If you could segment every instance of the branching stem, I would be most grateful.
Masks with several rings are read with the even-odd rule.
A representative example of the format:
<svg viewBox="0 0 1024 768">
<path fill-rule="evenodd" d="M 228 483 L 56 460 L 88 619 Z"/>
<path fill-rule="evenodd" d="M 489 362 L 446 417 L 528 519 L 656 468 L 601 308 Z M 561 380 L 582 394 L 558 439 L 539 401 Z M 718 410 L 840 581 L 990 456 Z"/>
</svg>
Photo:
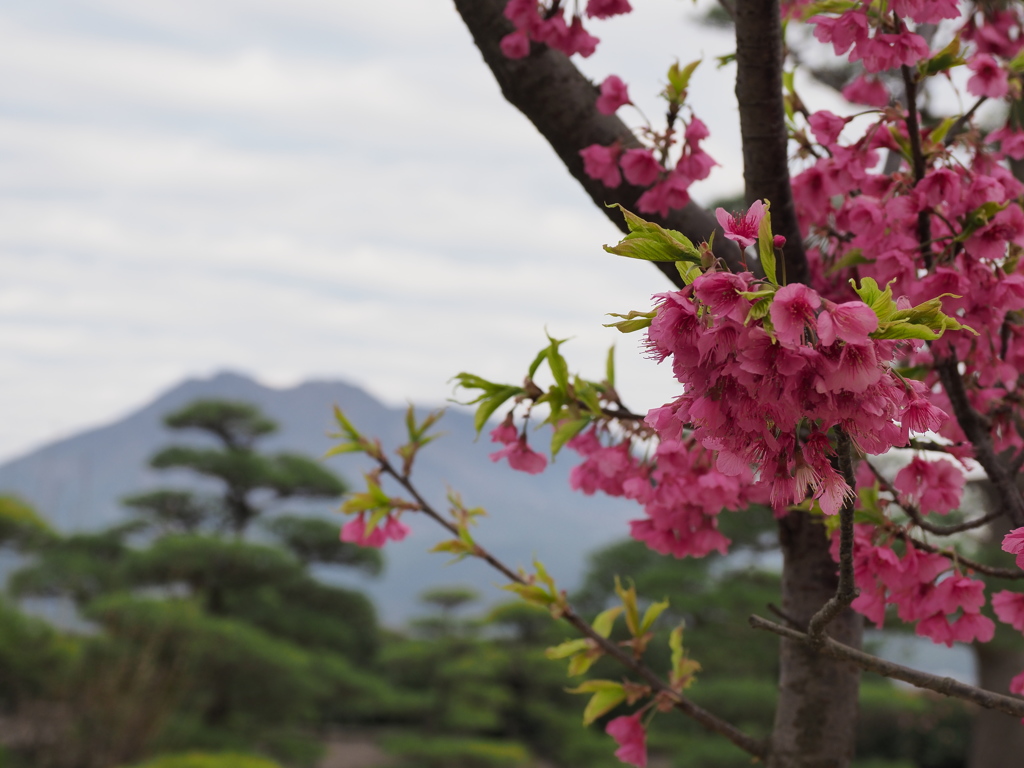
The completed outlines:
<svg viewBox="0 0 1024 768">
<path fill-rule="evenodd" d="M 646 682 L 657 693 L 670 699 L 674 707 L 709 730 L 722 736 L 752 756 L 764 759 L 768 753 L 768 744 L 741 731 L 737 727 L 699 706 L 673 688 L 648 667 L 636 659 L 633 655 L 598 633 L 569 606 L 565 605 L 561 610 L 561 617 L 581 634 L 595 644 L 600 650 Z M 391 476 L 418 504 L 421 511 L 455 536 L 459 536 L 459 529 L 435 510 L 422 496 L 409 479 L 396 471 L 385 455 L 374 457 L 383 473 Z M 514 571 L 482 547 L 476 545 L 473 555 L 484 561 L 511 582 L 524 585 L 529 583 L 522 575 Z"/>
<path fill-rule="evenodd" d="M 753 615 L 748 621 L 753 628 L 768 631 L 785 638 L 817 646 L 821 652 L 838 660 L 850 662 L 863 669 L 889 678 L 903 681 L 920 688 L 934 691 L 943 695 L 964 700 L 985 708 L 1000 711 L 1016 717 L 1024 717 L 1024 699 L 998 694 L 945 677 L 941 677 L 893 663 L 843 644 L 825 636 L 818 645 L 809 635 Z"/>
</svg>

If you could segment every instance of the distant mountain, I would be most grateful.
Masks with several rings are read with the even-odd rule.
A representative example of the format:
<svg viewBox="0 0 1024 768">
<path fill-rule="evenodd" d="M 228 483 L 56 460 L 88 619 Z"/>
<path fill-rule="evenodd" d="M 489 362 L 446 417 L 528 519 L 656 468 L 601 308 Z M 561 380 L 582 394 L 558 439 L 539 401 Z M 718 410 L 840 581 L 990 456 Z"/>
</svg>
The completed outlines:
<svg viewBox="0 0 1024 768">
<path fill-rule="evenodd" d="M 236 373 L 223 373 L 208 379 L 189 379 L 118 422 L 56 442 L 0 466 L 0 492 L 20 495 L 64 531 L 96 529 L 126 519 L 120 498 L 160 486 L 200 487 L 201 481 L 185 472 L 154 472 L 148 468 L 148 458 L 167 443 L 200 443 L 202 434 L 165 429 L 161 417 L 197 398 L 222 398 L 255 403 L 280 425 L 280 430 L 261 444 L 267 451 L 288 450 L 321 456 L 332 443 L 326 434 L 334 430 L 331 407 L 337 403 L 363 433 L 381 438 L 384 447 L 394 449 L 404 438 L 404 410 L 385 407 L 362 390 L 340 382 L 314 381 L 283 389 L 270 388 Z M 514 566 L 529 567 L 534 556 L 540 559 L 564 587 L 571 588 L 583 570 L 586 553 L 627 534 L 626 521 L 640 511 L 631 503 L 604 497 L 586 497 L 570 490 L 567 477 L 575 457 L 569 452 L 540 476 L 527 476 L 491 462 L 486 434 L 476 443 L 470 415 L 450 409 L 438 427 L 446 435 L 423 450 L 413 475 L 431 500 L 443 509 L 447 488 L 459 491 L 468 505 L 485 507 L 491 513 L 478 526 L 479 541 Z M 385 621 L 395 626 L 418 613 L 416 596 L 425 589 L 440 585 L 471 584 L 488 600 L 502 599 L 499 576 L 481 564 L 468 561 L 446 567 L 447 557 L 426 552 L 445 533 L 431 521 L 408 516 L 414 535 L 385 549 L 387 567 L 384 576 L 368 581 L 349 573 L 343 580 L 372 594 Z M 368 463 L 360 458 L 342 456 L 328 464 L 357 488 Z M 312 514 L 332 514 L 332 506 L 303 507 Z"/>
</svg>

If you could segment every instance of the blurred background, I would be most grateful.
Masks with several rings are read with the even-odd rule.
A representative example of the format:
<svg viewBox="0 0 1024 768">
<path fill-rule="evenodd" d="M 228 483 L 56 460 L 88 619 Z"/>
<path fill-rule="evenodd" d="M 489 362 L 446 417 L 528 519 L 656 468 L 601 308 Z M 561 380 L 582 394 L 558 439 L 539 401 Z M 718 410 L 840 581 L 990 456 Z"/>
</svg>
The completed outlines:
<svg viewBox="0 0 1024 768">
<path fill-rule="evenodd" d="M 549 330 L 581 372 L 598 377 L 608 346 L 618 342 L 619 390 L 635 411 L 659 405 L 673 395 L 669 375 L 638 355 L 634 340 L 601 327 L 606 312 L 644 309 L 664 284 L 652 270 L 602 252 L 619 234 L 582 194 L 534 129 L 504 101 L 450 3 L 440 0 L 363 3 L 320 0 L 45 0 L 0 5 L 0 253 L 5 279 L 0 287 L 0 394 L 6 404 L 0 463 L 0 766 L 50 768 L 480 767 L 614 765 L 613 744 L 600 727 L 580 728 L 581 700 L 567 694 L 564 668 L 543 658 L 543 648 L 569 637 L 542 614 L 508 602 L 495 577 L 477 566 L 426 553 L 439 537 L 425 524 L 378 556 L 338 543 L 338 501 L 368 467 L 358 460 L 318 462 L 330 444 L 331 406 L 339 403 L 362 430 L 395 447 L 402 439 L 405 402 L 427 409 L 448 403 L 451 376 L 464 369 L 498 381 L 518 381 Z M 623 540 L 632 505 L 571 494 L 568 456 L 535 478 L 492 465 L 467 413 L 451 405 L 439 440 L 422 453 L 417 474 L 437 503 L 451 487 L 490 511 L 480 537 L 514 567 L 540 558 L 588 614 L 604 608 L 616 573 L 630 573 L 647 597 L 673 601 L 658 632 L 686 620 L 688 646 L 707 672 L 692 694 L 755 734 L 768 732 L 774 697 L 774 640 L 749 636 L 741 619 L 775 595 L 770 521 L 734 532 L 736 555 L 697 562 L 667 561 Z M 704 58 L 690 100 L 713 134 L 705 146 L 721 167 L 692 191 L 702 201 L 734 198 L 742 189 L 731 67 L 716 70 L 714 58 L 732 50 L 731 31 L 699 23 L 708 7 L 668 0 L 640 4 L 630 17 L 593 27 L 606 43 L 580 67 L 597 81 L 616 72 L 651 116 L 669 63 Z M 965 764 L 970 717 L 963 708 L 875 681 L 866 686 L 859 768 L 955 768 Z M 747 765 L 747 757 L 672 716 L 653 730 L 652 751 L 661 766 L 709 768 Z M 928 655 L 909 638 L 889 637 L 885 649 L 972 680 L 971 653 Z"/>
</svg>

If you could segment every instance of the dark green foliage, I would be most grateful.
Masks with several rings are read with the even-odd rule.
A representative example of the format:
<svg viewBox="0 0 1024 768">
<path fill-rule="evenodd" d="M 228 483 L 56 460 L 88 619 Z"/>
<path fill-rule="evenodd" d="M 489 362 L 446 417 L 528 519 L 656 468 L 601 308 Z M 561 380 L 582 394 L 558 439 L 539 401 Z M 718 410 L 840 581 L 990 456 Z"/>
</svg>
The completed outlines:
<svg viewBox="0 0 1024 768">
<path fill-rule="evenodd" d="M 505 741 L 474 738 L 408 736 L 395 736 L 384 740 L 382 746 L 390 753 L 400 758 L 399 767 L 420 768 L 527 768 L 530 764 L 530 754 L 521 744 Z"/>
<path fill-rule="evenodd" d="M 124 584 L 123 562 L 129 550 L 125 539 L 138 530 L 139 525 L 132 521 L 97 533 L 77 534 L 50 540 L 38 550 L 35 561 L 12 574 L 7 587 L 15 596 L 54 597 L 69 597 L 81 606 L 100 595 L 122 588 Z"/>
<path fill-rule="evenodd" d="M 273 433 L 277 428 L 276 423 L 264 416 L 255 405 L 244 403 L 212 399 L 194 401 L 182 409 L 166 416 L 163 422 L 169 427 L 175 429 L 197 429 L 216 435 L 227 447 L 236 449 L 249 448 L 257 438 Z"/>
<path fill-rule="evenodd" d="M 860 711 L 857 733 L 857 752 L 859 756 L 890 760 L 897 763 L 904 760 L 917 768 L 962 768 L 966 761 L 970 735 L 971 708 L 959 701 L 912 690 L 899 689 L 886 681 L 867 681 L 861 686 Z"/>
<path fill-rule="evenodd" d="M 52 694 L 76 664 L 79 651 L 79 642 L 60 634 L 45 622 L 25 615 L 4 599 L 0 597 L 0 711 L 12 711 L 26 701 Z"/>
<path fill-rule="evenodd" d="M 383 567 L 383 559 L 379 550 L 340 541 L 338 524 L 329 522 L 320 518 L 294 515 L 279 515 L 264 525 L 278 540 L 306 565 L 317 563 L 339 565 L 357 569 L 371 575 L 378 575 Z"/>
<path fill-rule="evenodd" d="M 306 648 L 327 650 L 344 655 L 360 662 L 368 662 L 375 656 L 378 646 L 376 613 L 372 604 L 362 593 L 323 584 L 303 574 L 293 578 L 253 588 L 233 590 L 225 595 L 223 610 L 225 614 L 245 621 Z"/>
<path fill-rule="evenodd" d="M 214 511 L 210 503 L 200 499 L 190 492 L 170 490 L 160 490 L 152 492 L 128 497 L 122 500 L 123 504 L 145 519 L 149 519 L 162 533 L 176 532 L 193 533 L 208 522 Z"/>
<path fill-rule="evenodd" d="M 32 550 L 51 542 L 56 538 L 56 534 L 46 521 L 30 506 L 15 496 L 3 495 L 0 498 L 0 547 L 11 546 L 19 550 Z"/>
<path fill-rule="evenodd" d="M 236 752 L 214 753 L 191 752 L 177 755 L 164 755 L 131 768 L 280 768 L 279 764 L 263 757 Z"/>
</svg>

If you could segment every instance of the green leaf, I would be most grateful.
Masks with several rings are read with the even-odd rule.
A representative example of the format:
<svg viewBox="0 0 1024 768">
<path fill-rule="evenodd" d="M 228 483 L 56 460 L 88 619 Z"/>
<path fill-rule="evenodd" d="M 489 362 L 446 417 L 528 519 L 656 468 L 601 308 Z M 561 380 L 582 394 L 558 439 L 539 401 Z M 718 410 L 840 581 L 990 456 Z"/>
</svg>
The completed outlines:
<svg viewBox="0 0 1024 768">
<path fill-rule="evenodd" d="M 758 242 L 759 258 L 766 277 L 771 284 L 778 285 L 776 274 L 776 264 L 769 206 L 766 202 L 764 216 L 759 224 Z"/>
<path fill-rule="evenodd" d="M 572 677 L 579 676 L 586 673 L 597 659 L 599 655 L 593 655 L 589 653 L 580 653 L 570 658 L 567 674 Z"/>
<path fill-rule="evenodd" d="M 624 610 L 622 606 L 615 606 L 602 612 L 597 616 L 592 624 L 592 628 L 601 636 L 606 638 L 610 635 L 616 619 Z"/>
<path fill-rule="evenodd" d="M 687 237 L 678 231 L 667 229 L 639 217 L 619 205 L 608 206 L 618 208 L 625 218 L 630 232 L 615 246 L 603 246 L 606 251 L 614 254 L 642 260 L 663 262 L 688 261 L 699 264 L 700 256 L 698 251 Z"/>
<path fill-rule="evenodd" d="M 606 371 L 605 382 L 611 387 L 615 387 L 615 363 L 614 356 L 615 348 L 613 344 L 609 349 L 606 360 Z"/>
<path fill-rule="evenodd" d="M 619 322 L 604 324 L 604 327 L 613 327 L 624 333 L 631 333 L 650 326 L 653 320 L 656 315 L 655 311 L 645 312 L 641 312 L 633 310 L 626 315 L 615 313 L 608 313 L 609 316 L 623 318 Z"/>
<path fill-rule="evenodd" d="M 668 71 L 667 77 L 670 87 L 666 89 L 666 97 L 671 101 L 675 102 L 684 99 L 692 74 L 702 60 L 696 60 L 680 68 L 678 60 L 673 64 Z"/>
<path fill-rule="evenodd" d="M 506 385 L 484 398 L 478 407 L 474 416 L 474 424 L 477 434 L 480 433 L 490 417 L 499 407 L 513 397 L 517 396 L 525 391 L 520 387 L 510 385 Z"/>
<path fill-rule="evenodd" d="M 542 363 L 546 358 L 548 354 L 548 348 L 546 347 L 540 351 L 531 364 L 528 370 L 527 378 L 532 379 Z"/>
<path fill-rule="evenodd" d="M 827 274 L 831 275 L 841 270 L 851 268 L 861 264 L 872 263 L 871 259 L 865 258 L 862 254 L 862 250 L 858 248 L 853 248 L 848 251 L 827 270 Z"/>
<path fill-rule="evenodd" d="M 639 625 L 639 615 L 637 603 L 637 596 L 635 587 L 632 583 L 628 589 L 622 587 L 619 577 L 615 576 L 615 591 L 621 600 L 625 609 L 627 626 L 631 634 L 634 638 L 640 636 Z"/>
<path fill-rule="evenodd" d="M 879 318 L 880 324 L 889 320 L 898 309 L 892 295 L 891 285 L 893 281 L 888 282 L 884 292 L 873 278 L 866 277 L 861 280 L 860 288 L 854 279 L 850 278 L 850 284 L 863 302 L 869 306 Z"/>
<path fill-rule="evenodd" d="M 567 363 L 559 351 L 559 346 L 567 340 L 557 340 L 549 335 L 548 338 L 550 343 L 547 352 L 547 357 L 550 370 L 557 386 L 564 391 L 568 393 L 569 381 L 569 376 Z"/>
<path fill-rule="evenodd" d="M 676 672 L 681 666 L 683 658 L 683 649 L 682 642 L 684 626 L 681 624 L 673 629 L 669 637 L 669 645 L 671 652 L 671 660 L 672 676 L 675 676 Z"/>
<path fill-rule="evenodd" d="M 645 612 L 639 628 L 639 634 L 641 635 L 647 632 L 653 625 L 657 619 L 669 606 L 669 601 L 665 600 L 660 602 L 651 604 Z"/>
<path fill-rule="evenodd" d="M 588 417 L 578 419 L 563 421 L 559 424 L 552 437 L 551 446 L 551 450 L 552 456 L 555 456 L 565 444 L 591 423 L 591 419 Z"/>
<path fill-rule="evenodd" d="M 577 653 L 588 650 L 591 647 L 589 642 L 585 637 L 564 642 L 556 646 L 547 648 L 544 653 L 547 658 L 553 660 L 557 660 L 569 657 Z"/>
<path fill-rule="evenodd" d="M 685 285 L 690 285 L 698 277 L 702 274 L 702 270 L 699 265 L 683 261 L 676 261 L 675 265 L 678 272 Z M 713 238 L 714 233 L 711 234 Z"/>
<path fill-rule="evenodd" d="M 917 67 L 922 78 L 945 72 L 953 67 L 965 64 L 965 59 L 960 56 L 961 44 L 958 34 L 950 43 L 933 57 L 918 63 Z"/>
<path fill-rule="evenodd" d="M 626 699 L 626 693 L 622 684 L 613 681 L 601 680 L 587 680 L 575 689 L 567 689 L 569 693 L 594 693 L 583 712 L 583 725 L 587 725 L 608 712 Z"/>
<path fill-rule="evenodd" d="M 540 587 L 532 585 L 514 583 L 501 587 L 506 590 L 513 592 L 529 603 L 546 607 L 555 602 L 555 598 Z"/>
<path fill-rule="evenodd" d="M 929 139 L 936 144 L 941 144 L 945 139 L 950 129 L 955 125 L 959 118 L 951 116 L 944 119 L 941 123 L 931 130 L 929 135 Z"/>
</svg>

